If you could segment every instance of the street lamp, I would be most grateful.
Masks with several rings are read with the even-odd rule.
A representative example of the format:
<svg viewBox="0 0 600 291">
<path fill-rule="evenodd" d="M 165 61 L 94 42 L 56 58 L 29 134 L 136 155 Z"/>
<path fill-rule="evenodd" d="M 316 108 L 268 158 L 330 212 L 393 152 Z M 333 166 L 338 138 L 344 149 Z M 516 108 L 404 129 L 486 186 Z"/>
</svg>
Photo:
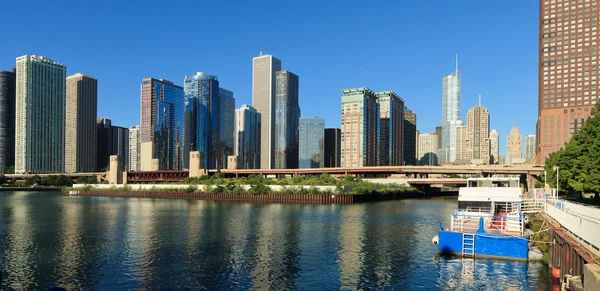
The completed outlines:
<svg viewBox="0 0 600 291">
<path fill-rule="evenodd" d="M 545 180 L 544 187 L 546 187 L 547 181 L 547 173 L 545 169 L 544 174 L 544 178 Z"/>
<path fill-rule="evenodd" d="M 558 197 L 559 187 L 559 168 L 558 166 L 554 166 L 553 169 L 554 170 L 556 171 L 556 197 Z"/>
</svg>

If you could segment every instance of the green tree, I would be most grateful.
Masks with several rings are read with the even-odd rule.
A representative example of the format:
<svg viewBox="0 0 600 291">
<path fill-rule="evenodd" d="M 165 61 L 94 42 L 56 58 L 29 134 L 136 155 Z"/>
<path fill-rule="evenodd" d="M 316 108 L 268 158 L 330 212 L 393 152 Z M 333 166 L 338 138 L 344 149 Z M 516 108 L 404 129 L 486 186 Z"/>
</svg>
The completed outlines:
<svg viewBox="0 0 600 291">
<path fill-rule="evenodd" d="M 36 175 L 29 177 L 25 179 L 25 185 L 30 186 L 34 185 L 35 184 L 41 184 L 42 182 L 42 180 L 40 176 Z"/>
<path fill-rule="evenodd" d="M 6 183 L 7 182 L 7 178 L 4 174 L 0 174 L 0 186 Z"/>
</svg>

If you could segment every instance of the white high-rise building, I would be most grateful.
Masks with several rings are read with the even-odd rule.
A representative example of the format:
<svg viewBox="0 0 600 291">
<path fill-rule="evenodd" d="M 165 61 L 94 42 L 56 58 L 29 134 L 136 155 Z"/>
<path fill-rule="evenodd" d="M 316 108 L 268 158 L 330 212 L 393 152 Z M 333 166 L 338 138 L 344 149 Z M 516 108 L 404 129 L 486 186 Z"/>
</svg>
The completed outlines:
<svg viewBox="0 0 600 291">
<path fill-rule="evenodd" d="M 129 171 L 140 171 L 140 129 L 139 125 L 130 128 L 129 131 Z"/>
<path fill-rule="evenodd" d="M 537 145 L 536 140 L 536 135 L 532 134 L 526 136 L 525 141 L 525 158 L 527 162 L 531 161 L 534 158 L 536 154 Z"/>
<path fill-rule="evenodd" d="M 16 58 L 16 94 L 15 161 L 15 173 L 19 174 L 32 173 L 40 174 L 45 173 L 63 173 L 65 169 L 65 127 L 66 83 L 66 66 L 42 56 L 26 56 Z"/>
<path fill-rule="evenodd" d="M 489 136 L 490 124 L 490 117 L 488 109 L 480 105 L 478 105 L 469 110 L 467 117 L 467 139 L 466 160 L 477 160 L 484 164 L 490 163 L 490 140 Z"/>
<path fill-rule="evenodd" d="M 457 56 L 456 70 L 443 78 L 442 95 L 442 144 L 440 148 L 440 155 L 439 155 L 441 162 L 454 162 L 456 159 L 456 126 L 463 126 L 463 121 L 460 120 L 461 102 L 461 80 L 460 73 L 458 70 L 458 58 Z"/>
<path fill-rule="evenodd" d="M 418 157 L 417 164 L 419 165 L 434 166 L 438 165 L 438 159 L 437 155 L 438 145 L 438 138 L 437 134 L 433 133 L 428 133 L 424 134 L 420 134 L 418 140 Z"/>
<path fill-rule="evenodd" d="M 494 129 L 490 132 L 489 136 L 490 138 L 490 163 L 495 164 L 499 164 L 499 157 L 500 159 L 499 150 L 499 136 L 498 132 Z"/>
<path fill-rule="evenodd" d="M 261 115 L 261 143 L 260 141 L 261 153 L 260 168 L 265 169 L 269 169 L 273 167 L 274 130 L 276 86 L 276 72 L 281 70 L 281 61 L 271 55 L 262 55 L 262 53 L 253 59 L 252 86 L 252 105 Z"/>
<path fill-rule="evenodd" d="M 238 158 L 238 164 L 241 169 L 260 169 L 261 151 L 261 114 L 256 109 L 251 106 L 246 105 L 242 105 L 241 108 L 235 110 L 234 123 L 234 153 Z"/>
</svg>

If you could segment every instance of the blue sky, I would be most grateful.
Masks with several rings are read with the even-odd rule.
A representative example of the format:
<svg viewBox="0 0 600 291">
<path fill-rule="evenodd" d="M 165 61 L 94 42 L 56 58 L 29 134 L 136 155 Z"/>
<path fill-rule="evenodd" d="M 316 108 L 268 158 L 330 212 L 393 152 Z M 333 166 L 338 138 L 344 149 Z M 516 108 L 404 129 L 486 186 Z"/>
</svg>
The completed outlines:
<svg viewBox="0 0 600 291">
<path fill-rule="evenodd" d="M 221 87 L 233 90 L 237 109 L 243 104 L 251 104 L 251 88 L 252 58 L 262 52 L 282 59 L 282 67 L 300 75 L 300 103 L 302 116 L 313 115 L 325 117 L 327 127 L 340 127 L 340 89 L 366 86 L 375 91 L 393 90 L 403 98 L 410 109 L 417 113 L 418 129 L 422 132 L 432 132 L 441 122 L 441 100 L 442 78 L 454 70 L 455 54 L 459 53 L 459 66 L 462 76 L 462 99 L 461 116 L 465 120 L 467 111 L 478 102 L 478 94 L 482 94 L 482 105 L 490 109 L 491 128 L 499 130 L 501 155 L 505 152 L 506 137 L 513 125 L 518 126 L 522 134 L 534 134 L 537 115 L 538 1 L 529 0 L 479 1 L 444 1 L 440 0 L 406 1 L 285 1 L 128 1 L 116 0 L 94 1 L 47 1 L 5 0 L 0 11 L 3 27 L 0 49 L 0 69 L 7 70 L 14 66 L 16 57 L 28 54 L 43 55 L 66 65 L 68 75 L 81 72 L 99 79 L 98 116 L 113 119 L 113 124 L 130 127 L 139 123 L 140 82 L 145 77 L 164 78 L 182 86 L 184 76 L 200 71 L 219 76 Z"/>
</svg>

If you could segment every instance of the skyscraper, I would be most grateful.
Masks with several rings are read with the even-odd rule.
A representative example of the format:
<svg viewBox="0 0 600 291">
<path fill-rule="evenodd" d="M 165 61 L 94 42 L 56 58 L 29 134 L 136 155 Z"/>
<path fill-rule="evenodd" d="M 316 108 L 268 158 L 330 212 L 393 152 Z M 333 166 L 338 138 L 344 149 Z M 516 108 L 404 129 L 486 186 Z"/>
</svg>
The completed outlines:
<svg viewBox="0 0 600 291">
<path fill-rule="evenodd" d="M 129 167 L 128 171 L 139 171 L 140 169 L 140 129 L 139 125 L 129 128 Z"/>
<path fill-rule="evenodd" d="M 340 167 L 341 161 L 341 130 L 338 128 L 326 128 L 324 131 L 325 136 L 324 137 L 324 159 L 325 163 L 324 167 Z"/>
<path fill-rule="evenodd" d="M 289 169 L 298 168 L 298 134 L 298 130 L 300 114 L 300 110 L 298 97 L 299 91 L 299 80 L 298 76 L 288 71 L 278 71 L 276 74 L 276 94 L 275 105 L 274 128 L 273 138 L 274 142 L 273 163 L 272 167 L 278 169 Z"/>
<path fill-rule="evenodd" d="M 281 70 L 281 61 L 271 55 L 262 55 L 262 53 L 257 57 L 253 58 L 252 93 L 252 105 L 261 115 L 261 164 L 260 168 L 269 169 L 273 167 L 274 129 L 275 101 L 276 91 L 276 72 Z"/>
<path fill-rule="evenodd" d="M 438 149 L 438 137 L 436 133 L 428 133 L 419 135 L 418 144 L 418 165 L 430 166 L 434 166 L 438 165 L 437 151 Z"/>
<path fill-rule="evenodd" d="M 227 168 L 227 156 L 233 155 L 234 139 L 234 126 L 235 104 L 235 100 L 233 96 L 233 92 L 223 88 L 219 88 L 220 107 L 220 119 L 221 159 L 221 163 L 220 168 Z"/>
<path fill-rule="evenodd" d="M 184 161 L 184 95 L 183 88 L 163 79 L 146 78 L 142 80 L 141 92 L 140 157 L 140 170 L 144 171 L 148 171 L 152 169 L 152 159 L 158 159 L 160 170 L 165 170 L 182 169 Z"/>
<path fill-rule="evenodd" d="M 460 119 L 461 101 L 461 80 L 460 73 L 458 70 L 458 58 L 457 56 L 456 71 L 448 75 L 443 78 L 442 91 L 442 143 L 440 156 L 441 162 L 453 162 L 456 158 L 456 146 L 455 127 L 464 125 Z"/>
<path fill-rule="evenodd" d="M 195 75 L 191 76 L 185 76 L 184 85 L 185 106 L 184 127 L 185 134 L 184 147 L 184 161 L 189 160 L 189 151 L 198 151 L 204 153 L 204 159 L 203 164 L 205 168 L 211 169 L 215 169 L 219 166 L 218 161 L 221 161 L 221 149 L 220 128 L 221 120 L 220 111 L 221 107 L 220 102 L 220 91 L 218 77 L 199 72 Z M 184 163 L 185 167 L 189 167 L 189 163 Z"/>
<path fill-rule="evenodd" d="M 97 110 L 97 79 L 80 73 L 66 77 L 66 92 L 65 149 L 65 169 L 66 173 L 93 172 L 97 170 L 97 132 L 96 128 Z"/>
<path fill-rule="evenodd" d="M 300 118 L 299 123 L 299 168 L 320 168 L 324 167 L 324 132 L 325 120 L 322 118 L 311 116 Z"/>
<path fill-rule="evenodd" d="M 377 166 L 379 162 L 379 141 L 380 127 L 379 123 L 380 117 L 378 100 L 374 92 L 367 88 L 357 88 L 342 90 L 341 105 L 342 116 L 341 119 L 341 167 L 354 167 Z"/>
<path fill-rule="evenodd" d="M 440 152 L 439 148 L 440 149 L 442 145 L 442 126 L 436 126 L 436 130 L 435 132 L 438 138 L 438 153 Z"/>
<path fill-rule="evenodd" d="M 467 154 L 468 148 L 467 141 L 468 133 L 467 126 L 461 126 L 456 126 L 455 129 L 455 137 L 456 141 L 455 150 L 456 148 L 455 157 L 455 162 L 459 161 L 463 162 L 469 159 Z"/>
<path fill-rule="evenodd" d="M 404 100 L 398 96 L 394 91 L 386 91 L 375 93 L 376 97 L 377 96 L 380 108 L 380 161 L 379 165 L 383 165 L 398 166 L 402 165 L 404 159 L 403 154 L 403 145 L 404 111 Z"/>
<path fill-rule="evenodd" d="M 118 155 L 122 162 L 122 170 L 126 172 L 129 167 L 129 130 L 126 128 L 117 126 L 113 126 L 110 119 L 102 118 L 97 118 L 96 128 L 97 130 L 98 141 L 97 148 L 97 161 L 98 171 L 108 171 L 110 164 L 110 155 Z"/>
<path fill-rule="evenodd" d="M 470 109 L 467 115 L 467 145 L 466 160 L 479 160 L 486 165 L 490 162 L 490 140 L 489 136 L 490 126 L 490 117 L 488 109 L 480 105 L 477 105 Z"/>
<path fill-rule="evenodd" d="M 24 56 L 16 58 L 16 104 L 15 153 L 15 173 L 19 174 L 30 173 L 63 173 L 65 164 L 65 123 L 66 81 L 66 66 L 55 62 L 48 58 L 41 56 Z"/>
<path fill-rule="evenodd" d="M 244 169 L 260 169 L 261 153 L 261 115 L 253 106 L 243 105 L 235 111 L 234 124 L 234 155 L 238 156 L 238 160 L 239 168 Z"/>
<path fill-rule="evenodd" d="M 490 163 L 493 164 L 499 164 L 499 135 L 498 133 L 495 129 L 490 132 Z"/>
<path fill-rule="evenodd" d="M 510 165 L 515 163 L 522 158 L 522 136 L 519 131 L 517 127 L 513 127 L 511 130 L 509 135 L 507 139 L 506 162 L 506 164 Z"/>
<path fill-rule="evenodd" d="M 596 15 L 600 1 L 596 0 L 586 1 L 556 0 L 554 1 L 540 1 L 539 46 L 539 87 L 537 131 L 538 155 L 533 163 L 543 163 L 549 154 L 558 150 L 581 128 L 592 109 L 598 100 L 598 88 L 600 81 L 598 74 L 597 47 L 597 37 L 600 31 Z"/>
<path fill-rule="evenodd" d="M 15 68 L 10 71 L 0 71 L 0 174 L 4 174 L 7 169 L 14 166 L 15 162 L 15 110 L 16 88 L 16 79 Z"/>
<path fill-rule="evenodd" d="M 525 158 L 527 162 L 532 161 L 536 153 L 536 136 L 531 134 L 526 136 L 525 143 Z"/>
<path fill-rule="evenodd" d="M 404 165 L 416 165 L 417 147 L 417 118 L 416 113 L 414 113 L 406 107 L 404 109 L 403 146 Z"/>
</svg>

